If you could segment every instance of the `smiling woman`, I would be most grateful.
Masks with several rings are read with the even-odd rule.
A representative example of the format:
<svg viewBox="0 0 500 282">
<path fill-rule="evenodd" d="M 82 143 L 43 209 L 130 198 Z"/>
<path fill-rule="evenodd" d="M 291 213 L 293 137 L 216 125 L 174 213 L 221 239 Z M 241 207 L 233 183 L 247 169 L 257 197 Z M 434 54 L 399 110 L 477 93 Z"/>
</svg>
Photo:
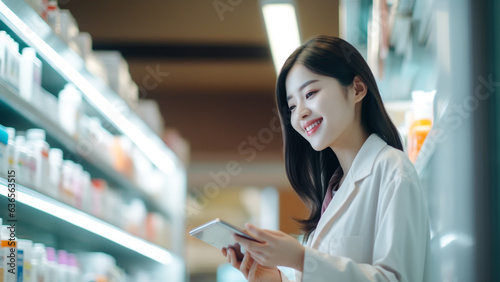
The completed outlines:
<svg viewBox="0 0 500 282">
<path fill-rule="evenodd" d="M 241 262 L 236 259 L 235 249 L 229 248 L 222 251 L 232 265 L 240 270 L 249 281 L 285 281 L 289 280 L 275 267 L 284 266 L 295 268 L 298 281 L 427 281 L 430 233 L 427 208 L 415 168 L 403 152 L 400 138 L 384 107 L 373 75 L 360 53 L 348 43 L 336 37 L 319 36 L 312 39 L 292 53 L 282 68 L 278 79 L 276 95 L 283 130 L 285 158 L 287 174 L 293 188 L 310 209 L 309 217 L 299 221 L 305 234 L 305 246 L 284 232 L 265 230 L 247 224 L 249 230 L 260 242 L 253 242 L 240 237 L 234 237 L 247 251 Z"/>
</svg>

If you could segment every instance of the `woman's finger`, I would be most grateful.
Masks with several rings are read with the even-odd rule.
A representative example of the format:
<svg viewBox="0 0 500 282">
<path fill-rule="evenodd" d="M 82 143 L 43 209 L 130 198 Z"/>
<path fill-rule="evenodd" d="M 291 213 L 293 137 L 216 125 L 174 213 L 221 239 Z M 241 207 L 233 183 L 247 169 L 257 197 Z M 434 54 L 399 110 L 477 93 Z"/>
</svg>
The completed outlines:
<svg viewBox="0 0 500 282">
<path fill-rule="evenodd" d="M 225 247 L 224 246 L 221 250 L 222 255 L 225 257 L 227 256 L 227 251 Z"/>
<path fill-rule="evenodd" d="M 230 259 L 230 263 L 234 268 L 239 269 L 240 265 L 240 264 L 237 259 L 236 256 L 235 252 L 231 247 L 229 250 L 230 257 L 229 255 Z"/>
<path fill-rule="evenodd" d="M 258 228 L 255 226 L 249 223 L 246 223 L 245 226 L 249 232 L 252 237 L 264 242 L 269 240 L 272 239 L 272 235 L 266 230 Z"/>
<path fill-rule="evenodd" d="M 254 281 L 256 277 L 256 273 L 258 268 L 258 262 L 254 260 L 250 268 L 248 274 L 248 278 L 246 278 L 250 281 Z"/>
<path fill-rule="evenodd" d="M 248 254 L 245 254 L 242 261 L 241 261 L 239 269 L 245 277 L 246 278 L 248 279 L 249 266 L 248 266 L 250 259 L 250 254 L 246 253 Z"/>
</svg>

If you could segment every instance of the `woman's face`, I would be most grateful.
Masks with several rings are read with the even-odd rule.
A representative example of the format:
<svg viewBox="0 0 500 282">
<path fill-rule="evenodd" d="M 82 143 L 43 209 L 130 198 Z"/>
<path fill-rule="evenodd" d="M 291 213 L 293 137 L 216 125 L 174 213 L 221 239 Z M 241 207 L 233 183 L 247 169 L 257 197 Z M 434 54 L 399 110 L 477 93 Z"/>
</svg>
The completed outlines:
<svg viewBox="0 0 500 282">
<path fill-rule="evenodd" d="M 286 80 L 286 88 L 289 110 L 291 114 L 291 123 L 294 129 L 306 139 L 317 152 L 328 147 L 342 146 L 349 140 L 348 135 L 349 130 L 355 125 L 355 104 L 353 90 L 351 87 L 345 88 L 341 86 L 337 79 L 327 76 L 320 75 L 312 72 L 304 66 L 300 64 L 295 64 L 291 69 Z"/>
</svg>

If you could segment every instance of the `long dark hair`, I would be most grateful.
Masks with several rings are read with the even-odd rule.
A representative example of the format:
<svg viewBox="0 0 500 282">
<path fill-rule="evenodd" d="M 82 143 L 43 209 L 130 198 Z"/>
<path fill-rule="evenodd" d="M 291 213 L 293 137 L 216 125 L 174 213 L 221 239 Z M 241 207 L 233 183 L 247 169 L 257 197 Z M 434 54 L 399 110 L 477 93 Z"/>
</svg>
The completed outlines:
<svg viewBox="0 0 500 282">
<path fill-rule="evenodd" d="M 295 50 L 289 57 L 282 68 L 277 81 L 276 93 L 277 105 L 283 131 L 284 150 L 286 170 L 291 185 L 301 199 L 310 209 L 309 219 L 296 219 L 305 233 L 306 241 L 313 230 L 314 232 L 321 215 L 321 208 L 328 184 L 334 172 L 340 166 L 337 156 L 329 147 L 321 151 L 315 151 L 308 142 L 299 133 L 295 131 L 290 122 L 290 113 L 288 108 L 286 88 L 286 79 L 291 68 L 296 64 L 301 64 L 314 73 L 335 78 L 344 87 L 350 86 L 357 75 L 367 86 L 367 93 L 362 101 L 361 112 L 361 121 L 363 129 L 369 134 L 376 133 L 390 146 L 402 150 L 402 144 L 396 128 L 390 119 L 385 109 L 374 77 L 369 67 L 359 52 L 351 44 L 337 37 L 325 36 L 316 36 Z"/>
</svg>

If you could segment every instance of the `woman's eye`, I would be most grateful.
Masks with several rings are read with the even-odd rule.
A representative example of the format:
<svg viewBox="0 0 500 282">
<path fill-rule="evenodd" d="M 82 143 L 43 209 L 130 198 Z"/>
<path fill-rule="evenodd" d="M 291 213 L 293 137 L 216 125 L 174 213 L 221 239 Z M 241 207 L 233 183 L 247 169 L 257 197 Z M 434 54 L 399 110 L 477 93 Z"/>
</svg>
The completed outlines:
<svg viewBox="0 0 500 282">
<path fill-rule="evenodd" d="M 288 107 L 289 112 L 291 112 L 297 107 L 294 105 Z"/>
<path fill-rule="evenodd" d="M 312 92 L 308 92 L 306 95 L 306 99 L 317 93 L 319 91 L 310 91 Z"/>
</svg>

